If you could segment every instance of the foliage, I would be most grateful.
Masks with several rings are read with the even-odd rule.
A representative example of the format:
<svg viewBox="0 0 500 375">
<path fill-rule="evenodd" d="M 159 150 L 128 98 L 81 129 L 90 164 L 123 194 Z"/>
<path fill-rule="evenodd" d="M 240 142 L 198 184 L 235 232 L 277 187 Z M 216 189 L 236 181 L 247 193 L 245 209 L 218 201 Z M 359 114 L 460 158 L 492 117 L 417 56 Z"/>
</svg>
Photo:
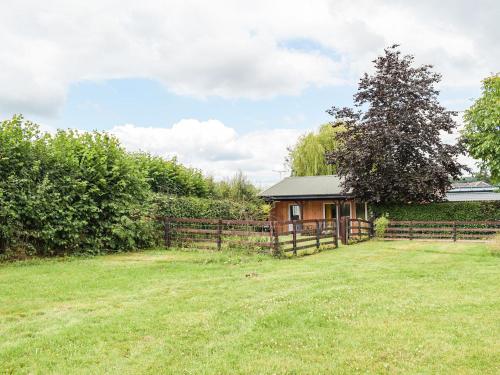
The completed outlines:
<svg viewBox="0 0 500 375">
<path fill-rule="evenodd" d="M 54 135 L 41 134 L 37 125 L 24 120 L 22 116 L 16 116 L 0 123 L 0 224 L 0 257 L 84 253 L 89 254 L 127 250 L 146 247 L 156 244 L 158 240 L 158 225 L 154 218 L 156 214 L 175 216 L 223 218 L 262 218 L 266 208 L 257 196 L 257 189 L 240 173 L 227 182 L 215 183 L 199 171 L 179 164 L 176 159 L 168 160 L 142 153 L 132 154 L 126 152 L 115 137 L 100 132 L 82 133 L 73 130 L 59 131 Z"/>
<path fill-rule="evenodd" d="M 498 374 L 498 354 L 500 258 L 491 256 L 487 244 L 404 241 L 369 241 L 314 256 L 284 261 L 261 255 L 248 255 L 243 251 L 197 251 L 157 250 L 89 258 L 41 259 L 0 265 L 0 324 L 2 335 L 0 349 L 0 373 L 12 374 L 327 374 Z"/>
<path fill-rule="evenodd" d="M 26 242 L 26 238 L 29 234 L 23 226 L 23 222 L 26 218 L 26 213 L 33 214 L 33 208 L 38 185 L 42 185 L 41 174 L 41 151 L 44 145 L 37 126 L 30 122 L 22 123 L 22 117 L 16 116 L 10 121 L 4 121 L 0 123 L 0 242 L 0 253 L 4 252 L 8 247 L 21 247 L 22 243 Z"/>
<path fill-rule="evenodd" d="M 146 200 L 148 192 L 144 174 L 120 145 L 117 139 L 105 133 L 79 133 L 68 129 L 68 131 L 58 131 L 54 137 L 47 137 L 47 161 L 45 177 L 50 183 L 49 195 L 51 194 L 50 205 L 41 209 L 44 213 L 40 220 L 49 220 L 59 235 L 54 238 L 46 237 L 47 245 L 67 251 L 78 247 L 86 252 L 117 251 L 137 247 L 137 239 L 135 235 L 135 228 L 141 215 L 142 203 Z M 59 236 L 62 241 L 55 241 Z M 36 200 L 43 202 L 42 198 Z"/>
<path fill-rule="evenodd" d="M 200 170 L 186 167 L 179 163 L 175 158 L 168 160 L 145 153 L 135 153 L 133 157 L 141 170 L 146 174 L 146 179 L 152 192 L 157 193 L 162 193 L 172 196 L 187 196 L 205 198 L 210 198 L 222 200 L 227 199 L 240 202 L 250 202 L 254 204 L 262 204 L 262 200 L 258 196 L 258 190 L 240 170 L 231 178 L 220 181 L 216 181 L 211 177 L 205 177 Z"/>
<path fill-rule="evenodd" d="M 500 220 L 500 201 L 479 201 L 475 202 L 444 202 L 424 204 L 413 204 L 409 205 L 399 204 L 381 204 L 371 205 L 370 208 L 374 216 L 380 216 L 387 213 L 392 220 L 401 220 L 405 221 L 409 220 L 430 221 L 438 220 L 443 221 L 477 221 Z"/>
<path fill-rule="evenodd" d="M 323 124 L 317 133 L 313 132 L 308 133 L 300 137 L 295 146 L 289 149 L 288 153 L 287 163 L 290 165 L 293 176 L 305 176 L 326 175 L 335 174 L 336 170 L 335 166 L 327 163 L 325 156 L 327 152 L 331 152 L 337 148 L 337 144 L 335 134 L 343 130 L 342 126 L 334 127 L 330 124 Z"/>
<path fill-rule="evenodd" d="M 207 197 L 210 192 L 210 182 L 203 176 L 202 172 L 196 169 L 186 167 L 178 163 L 176 159 L 166 160 L 160 157 L 144 153 L 138 153 L 133 155 L 140 168 L 146 175 L 148 184 L 153 192 L 162 193 L 185 196 Z"/>
<path fill-rule="evenodd" d="M 483 163 L 479 165 L 479 171 L 475 172 L 472 174 L 476 182 L 477 181 L 482 181 L 486 182 L 490 184 L 495 184 L 495 182 L 488 167 Z"/>
<path fill-rule="evenodd" d="M 258 196 L 258 190 L 240 170 L 232 178 L 213 183 L 212 196 L 217 199 L 227 199 L 239 202 L 250 202 L 254 204 L 262 204 L 262 200 Z"/>
<path fill-rule="evenodd" d="M 388 215 L 383 215 L 374 220 L 374 226 L 375 234 L 376 238 L 380 239 L 384 238 L 387 229 L 389 225 L 389 222 Z"/>
<path fill-rule="evenodd" d="M 489 169 L 493 182 L 500 182 L 500 75 L 496 74 L 483 80 L 482 95 L 464 114 L 465 126 L 462 132 L 462 138 L 469 152 L 473 157 L 481 160 L 483 165 Z"/>
<path fill-rule="evenodd" d="M 461 146 L 443 144 L 440 139 L 442 131 L 450 133 L 457 127 L 452 117 L 457 114 L 446 110 L 437 100 L 438 92 L 434 87 L 440 80 L 440 75 L 431 71 L 431 65 L 413 66 L 414 57 L 410 55 L 401 56 L 400 52 L 395 45 L 385 50 L 384 55 L 377 58 L 374 62 L 376 73 L 372 75 L 365 74 L 360 80 L 358 91 L 354 96 L 355 109 L 331 107 L 327 112 L 338 121 L 343 121 L 346 131 L 337 133 L 336 137 L 339 147 L 328 155 L 328 160 L 337 167 L 337 174 L 344 178 L 344 190 L 350 191 L 364 201 L 379 202 L 428 202 L 441 200 L 450 186 L 450 180 L 459 177 L 463 168 L 456 160 L 461 151 Z"/>
<path fill-rule="evenodd" d="M 37 126 L 16 115 L 13 119 L 0 123 L 0 202 L 2 209 L 0 213 L 0 253 L 18 252 L 20 248 L 29 255 L 46 255 L 76 253 L 96 253 L 129 249 L 152 245 L 153 224 L 146 219 L 148 191 L 145 177 L 134 161 L 111 135 L 99 133 L 79 133 L 75 131 L 60 131 L 53 135 L 40 135 Z"/>
<path fill-rule="evenodd" d="M 222 218 L 240 220 L 251 219 L 255 220 L 266 219 L 266 214 L 261 205 L 257 205 L 250 202 L 246 202 L 223 199 L 172 196 L 156 194 L 153 200 L 155 215 L 170 217 L 203 218 L 214 219 Z"/>
<path fill-rule="evenodd" d="M 490 184 L 494 184 L 494 183 L 489 172 L 487 168 L 484 164 L 481 164 L 478 171 L 472 171 L 471 175 L 466 175 L 461 177 L 453 182 L 472 182 L 483 181 Z"/>
</svg>

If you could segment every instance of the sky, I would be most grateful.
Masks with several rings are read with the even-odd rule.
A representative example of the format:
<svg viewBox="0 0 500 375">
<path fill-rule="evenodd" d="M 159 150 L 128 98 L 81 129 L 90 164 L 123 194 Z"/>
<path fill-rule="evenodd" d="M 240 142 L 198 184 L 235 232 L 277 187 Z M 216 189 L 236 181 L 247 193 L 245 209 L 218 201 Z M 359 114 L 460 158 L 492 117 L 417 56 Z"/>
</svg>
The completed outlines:
<svg viewBox="0 0 500 375">
<path fill-rule="evenodd" d="M 299 136 L 330 120 L 325 110 L 333 106 L 350 106 L 361 74 L 372 71 L 371 61 L 394 43 L 400 44 L 402 52 L 414 54 L 417 64 L 431 64 L 442 76 L 440 101 L 449 110 L 464 111 L 480 93 L 481 79 L 500 70 L 500 2 L 495 0 L 349 1 L 312 0 L 308 1 L 281 0 L 225 1 L 90 0 L 82 1 L 54 0 L 3 0 L 0 5 L 0 118 L 4 120 L 19 112 L 49 132 L 61 128 L 108 131 L 116 135 L 127 149 L 146 151 L 169 158 L 175 156 L 182 162 L 220 179 L 228 177 L 241 169 L 256 185 L 264 187 L 279 180 L 288 147 L 293 145 Z M 457 134 L 443 135 L 446 142 L 453 142 Z M 470 165 L 475 163 L 469 158 L 461 159 Z"/>
</svg>

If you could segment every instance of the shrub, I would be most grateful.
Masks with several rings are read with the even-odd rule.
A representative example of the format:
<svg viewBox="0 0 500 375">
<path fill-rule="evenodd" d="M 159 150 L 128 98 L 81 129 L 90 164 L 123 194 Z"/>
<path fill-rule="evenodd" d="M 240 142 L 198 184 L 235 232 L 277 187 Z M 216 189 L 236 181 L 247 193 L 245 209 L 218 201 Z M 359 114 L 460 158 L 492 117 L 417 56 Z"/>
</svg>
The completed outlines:
<svg viewBox="0 0 500 375">
<path fill-rule="evenodd" d="M 384 237 L 389 224 L 389 220 L 386 214 L 374 220 L 375 237 L 379 239 L 385 238 Z"/>
</svg>

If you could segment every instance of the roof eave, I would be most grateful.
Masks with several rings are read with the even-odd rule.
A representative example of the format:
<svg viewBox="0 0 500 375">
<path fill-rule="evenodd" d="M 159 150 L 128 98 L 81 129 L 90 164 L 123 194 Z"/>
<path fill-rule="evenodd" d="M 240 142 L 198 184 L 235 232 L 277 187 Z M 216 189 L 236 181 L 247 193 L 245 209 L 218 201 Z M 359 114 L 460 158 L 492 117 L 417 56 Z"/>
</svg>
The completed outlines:
<svg viewBox="0 0 500 375">
<path fill-rule="evenodd" d="M 313 200 L 336 199 L 341 199 L 352 198 L 355 196 L 351 194 L 330 194 L 322 195 L 319 194 L 315 195 L 292 195 L 268 196 L 260 195 L 265 200 L 279 201 L 280 200 Z"/>
</svg>

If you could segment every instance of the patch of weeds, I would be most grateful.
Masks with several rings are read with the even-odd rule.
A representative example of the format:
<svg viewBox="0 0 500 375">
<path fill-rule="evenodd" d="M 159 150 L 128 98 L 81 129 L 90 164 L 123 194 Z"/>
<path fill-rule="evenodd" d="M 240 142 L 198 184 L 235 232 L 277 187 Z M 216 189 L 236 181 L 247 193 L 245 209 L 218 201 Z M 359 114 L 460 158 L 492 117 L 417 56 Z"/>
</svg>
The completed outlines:
<svg viewBox="0 0 500 375">
<path fill-rule="evenodd" d="M 489 246 L 491 255 L 495 256 L 500 257 L 500 233 L 497 233 L 493 240 L 490 244 Z"/>
</svg>

